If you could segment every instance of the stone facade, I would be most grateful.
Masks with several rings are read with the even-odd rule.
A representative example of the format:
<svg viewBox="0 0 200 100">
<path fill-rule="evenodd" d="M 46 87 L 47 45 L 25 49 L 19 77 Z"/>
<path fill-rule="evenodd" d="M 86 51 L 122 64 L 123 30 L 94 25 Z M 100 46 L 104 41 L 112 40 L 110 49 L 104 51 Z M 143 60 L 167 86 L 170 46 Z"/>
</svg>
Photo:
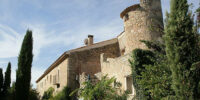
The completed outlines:
<svg viewBox="0 0 200 100">
<path fill-rule="evenodd" d="M 145 45 L 140 42 L 140 40 L 147 40 L 160 41 L 162 34 L 159 29 L 162 31 L 163 25 L 163 20 L 162 15 L 161 4 L 160 0 L 140 0 L 141 3 L 129 7 L 124 10 L 120 15 L 124 22 L 124 31 L 116 38 L 109 40 L 93 44 L 93 36 L 89 35 L 85 42 L 86 46 L 72 50 L 66 52 L 53 63 L 44 73 L 37 81 L 37 89 L 41 96 L 49 87 L 53 87 L 56 91 L 55 93 L 61 90 L 65 85 L 73 89 L 80 87 L 83 82 L 87 80 L 89 76 L 94 82 L 94 83 L 100 80 L 101 76 L 109 75 L 107 77 L 115 77 L 122 85 L 122 90 L 127 90 L 131 91 L 130 95 L 130 99 L 134 96 L 135 92 L 132 81 L 131 68 L 128 60 L 131 58 L 131 53 L 135 48 L 147 49 Z M 50 79 L 56 81 L 53 83 L 51 83 Z M 55 77 L 53 79 L 51 75 Z"/>
<path fill-rule="evenodd" d="M 131 57 L 130 54 L 128 54 L 115 58 L 109 58 L 105 55 L 107 54 L 101 54 L 101 61 L 102 75 L 108 75 L 108 77 L 115 77 L 117 82 L 120 82 L 122 86 L 121 89 L 123 90 L 127 90 L 131 89 L 130 91 L 130 95 L 129 95 L 131 99 L 133 97 L 135 92 L 134 91 L 133 83 L 132 82 L 131 69 L 128 59 L 132 58 Z M 132 85 L 129 85 L 130 84 Z"/>
<path fill-rule="evenodd" d="M 133 50 L 137 48 L 146 49 L 146 47 L 142 42 L 141 44 L 140 40 L 150 40 L 157 41 L 163 35 L 157 30 L 159 27 L 163 27 L 162 16 L 161 4 L 160 0 L 141 0 L 141 4 L 137 4 L 129 7 L 124 10 L 121 14 L 121 18 L 123 19 L 124 23 L 124 32 L 118 36 L 119 43 L 120 45 L 120 49 L 121 53 L 126 54 L 130 53 Z"/>
<path fill-rule="evenodd" d="M 87 74 L 85 75 L 90 75 L 92 77 L 97 73 L 101 72 L 102 71 L 101 69 L 100 58 L 100 54 L 105 53 L 109 56 L 108 57 L 114 58 L 119 56 L 119 47 L 117 39 L 114 39 L 106 41 L 105 40 L 106 44 L 103 43 L 105 42 L 100 43 L 98 47 L 95 46 L 99 44 L 94 45 L 96 44 L 91 45 L 91 47 L 94 46 L 94 48 L 90 48 L 86 50 L 81 50 L 70 53 L 69 58 L 69 63 L 68 78 L 67 78 L 69 83 L 67 84 L 72 88 L 76 88 L 80 86 L 79 82 L 75 81 L 75 77 L 77 77 L 77 75 L 81 75 L 83 73 Z"/>
<path fill-rule="evenodd" d="M 68 59 L 66 59 L 58 65 L 46 75 L 41 80 L 37 82 L 37 91 L 41 94 L 39 95 L 43 95 L 44 91 L 46 91 L 48 88 L 53 87 L 55 89 L 55 93 L 56 93 L 64 88 L 67 84 L 67 75 L 66 71 L 68 67 L 67 68 L 68 63 Z M 58 82 L 60 86 L 57 85 Z"/>
<path fill-rule="evenodd" d="M 86 46 L 72 50 L 66 52 L 53 63 L 44 73 L 37 81 L 37 89 L 41 96 L 43 95 L 44 91 L 45 91 L 49 88 L 52 87 L 55 89 L 55 93 L 62 90 L 65 86 L 67 86 L 73 89 L 74 89 L 78 88 L 83 81 L 82 77 L 86 77 L 88 75 L 90 75 L 91 78 L 96 80 L 95 78 L 96 76 L 94 75 L 101 72 L 100 55 L 100 54 L 104 53 L 107 54 L 108 57 L 112 58 L 119 57 L 120 55 L 119 50 L 119 46 L 117 38 L 113 39 L 94 44 L 90 45 L 91 46 Z M 54 82 L 50 80 L 54 80 L 56 82 Z M 84 73 L 85 75 L 86 76 L 82 75 Z"/>
</svg>

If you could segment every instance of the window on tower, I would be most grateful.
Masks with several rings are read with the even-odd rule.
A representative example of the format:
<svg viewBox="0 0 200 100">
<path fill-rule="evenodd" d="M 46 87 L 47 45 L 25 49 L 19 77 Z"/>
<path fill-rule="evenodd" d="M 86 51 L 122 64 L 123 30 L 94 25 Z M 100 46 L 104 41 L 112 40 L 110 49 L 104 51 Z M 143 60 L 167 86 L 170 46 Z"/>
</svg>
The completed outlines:
<svg viewBox="0 0 200 100">
<path fill-rule="evenodd" d="M 127 13 L 125 16 L 125 20 L 124 18 L 125 21 L 129 20 L 129 15 Z"/>
</svg>

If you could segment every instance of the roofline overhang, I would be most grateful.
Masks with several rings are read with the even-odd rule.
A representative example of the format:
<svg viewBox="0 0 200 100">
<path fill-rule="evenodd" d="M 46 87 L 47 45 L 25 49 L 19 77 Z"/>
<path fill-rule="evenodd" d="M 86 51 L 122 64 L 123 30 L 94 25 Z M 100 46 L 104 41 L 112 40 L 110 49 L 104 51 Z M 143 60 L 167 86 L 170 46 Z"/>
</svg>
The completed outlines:
<svg viewBox="0 0 200 100">
<path fill-rule="evenodd" d="M 133 5 L 127 8 L 121 12 L 120 16 L 123 20 L 123 18 L 128 12 L 136 10 L 138 8 L 140 8 L 140 4 L 137 4 Z"/>
<path fill-rule="evenodd" d="M 50 72 L 63 61 L 70 55 L 66 52 L 64 52 L 51 66 L 42 74 L 43 75 L 39 77 L 36 81 L 37 84 L 44 76 L 45 76 Z"/>
</svg>

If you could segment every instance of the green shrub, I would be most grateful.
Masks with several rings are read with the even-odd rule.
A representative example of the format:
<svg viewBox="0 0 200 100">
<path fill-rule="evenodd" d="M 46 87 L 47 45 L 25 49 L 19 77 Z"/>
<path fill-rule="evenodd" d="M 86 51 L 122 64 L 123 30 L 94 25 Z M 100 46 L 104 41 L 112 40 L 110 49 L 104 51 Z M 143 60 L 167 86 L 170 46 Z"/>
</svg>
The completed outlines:
<svg viewBox="0 0 200 100">
<path fill-rule="evenodd" d="M 39 100 L 39 94 L 35 89 L 31 89 L 30 92 L 29 96 L 29 100 Z"/>
<path fill-rule="evenodd" d="M 67 87 L 65 87 L 62 91 L 57 94 L 55 94 L 57 95 L 50 99 L 51 100 L 72 100 L 72 97 L 69 96 L 70 92 L 71 94 L 71 89 Z"/>
<path fill-rule="evenodd" d="M 54 88 L 50 87 L 47 91 L 45 91 L 42 97 L 42 100 L 48 100 L 53 97 Z"/>
<path fill-rule="evenodd" d="M 122 85 L 111 86 L 113 85 L 116 80 L 114 77 L 110 78 L 107 77 L 107 76 L 103 76 L 105 77 L 102 77 L 100 81 L 96 84 L 94 84 L 89 81 L 85 82 L 83 85 L 85 86 L 83 87 L 73 91 L 70 95 L 72 95 L 78 92 L 78 96 L 79 98 L 83 98 L 85 100 L 127 100 L 128 94 L 127 96 L 128 92 L 122 92 L 119 87 Z"/>
</svg>

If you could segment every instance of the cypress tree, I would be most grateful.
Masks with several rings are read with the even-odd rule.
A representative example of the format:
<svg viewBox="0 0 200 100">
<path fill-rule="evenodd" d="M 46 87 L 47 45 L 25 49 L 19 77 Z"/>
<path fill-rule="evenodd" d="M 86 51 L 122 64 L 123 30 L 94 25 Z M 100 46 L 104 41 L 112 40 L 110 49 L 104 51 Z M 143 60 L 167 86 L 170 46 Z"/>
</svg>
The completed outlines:
<svg viewBox="0 0 200 100">
<path fill-rule="evenodd" d="M 3 71 L 1 67 L 0 70 L 0 98 L 2 98 L 2 94 L 3 86 Z"/>
<path fill-rule="evenodd" d="M 199 80 L 198 76 L 194 73 L 196 73 L 194 69 L 197 69 L 192 65 L 194 64 L 200 60 L 198 44 L 198 39 L 197 35 L 194 31 L 193 28 L 194 24 L 192 19 L 191 18 L 191 14 L 187 11 L 189 10 L 189 6 L 187 2 L 187 0 L 171 0 L 171 5 L 169 17 L 167 20 L 165 32 L 165 39 L 166 49 L 167 59 L 169 62 L 170 69 L 172 73 L 172 87 L 175 92 L 175 95 L 176 99 L 181 100 L 193 100 L 196 98 L 196 94 L 197 94 L 196 90 L 198 86 Z"/>
<path fill-rule="evenodd" d="M 196 10 L 197 14 L 197 26 L 199 29 L 200 25 L 200 7 Z"/>
<path fill-rule="evenodd" d="M 28 30 L 27 31 L 23 41 L 20 53 L 18 59 L 18 68 L 16 72 L 16 99 L 19 100 L 29 100 L 30 83 L 31 81 L 31 71 L 33 56 L 32 52 L 33 46 L 33 44 L 32 31 Z"/>
<path fill-rule="evenodd" d="M 6 70 L 5 75 L 3 86 L 3 93 L 6 95 L 8 92 L 9 87 L 10 89 L 11 79 L 11 63 L 9 62 Z"/>
</svg>

